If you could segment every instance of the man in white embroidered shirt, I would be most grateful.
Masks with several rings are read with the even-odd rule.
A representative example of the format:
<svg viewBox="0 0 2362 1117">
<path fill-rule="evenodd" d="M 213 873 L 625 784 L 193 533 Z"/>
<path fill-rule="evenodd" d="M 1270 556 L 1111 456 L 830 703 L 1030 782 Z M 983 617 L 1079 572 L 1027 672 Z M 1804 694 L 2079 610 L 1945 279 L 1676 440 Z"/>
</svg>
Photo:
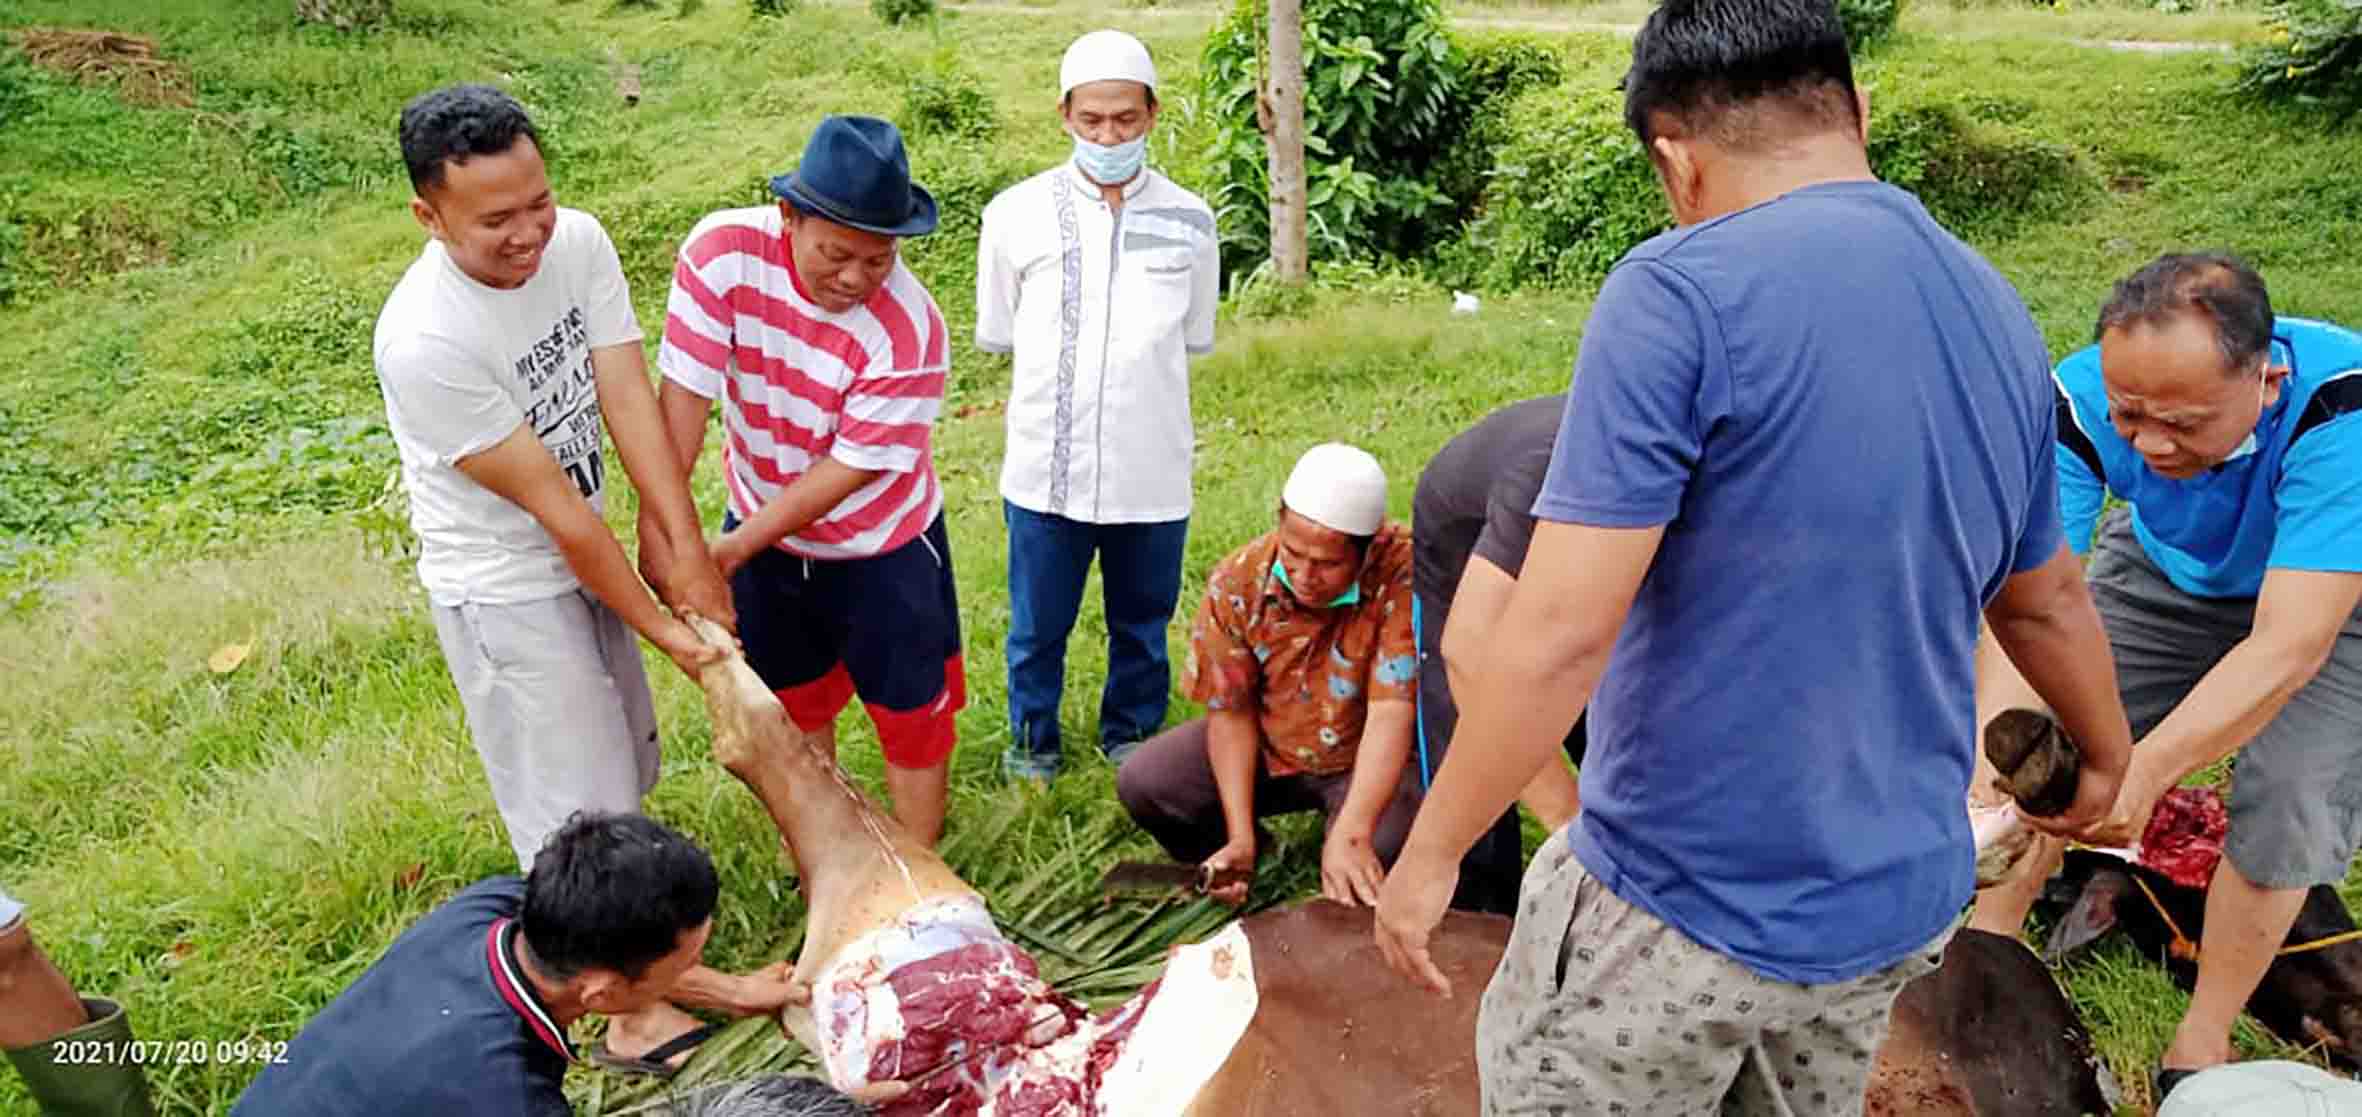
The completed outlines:
<svg viewBox="0 0 2362 1117">
<path fill-rule="evenodd" d="M 1177 603 L 1191 494 L 1192 432 L 1187 359 L 1212 351 L 1220 264 L 1212 210 L 1201 198 L 1145 166 L 1146 140 L 1158 116 L 1155 67 L 1144 45 L 1126 33 L 1100 29 L 1078 38 L 1063 56 L 1058 113 L 1075 142 L 1072 159 L 1004 191 L 984 211 L 978 256 L 976 344 L 1014 357 L 1001 485 L 1009 534 L 1011 625 L 1007 646 L 1012 743 L 1003 766 L 1013 776 L 1047 780 L 1061 764 L 1059 717 L 1066 649 L 1094 553 L 1101 563 L 1110 649 L 1099 726 L 1101 745 L 1114 760 L 1163 727 L 1171 685 L 1166 632 Z"/>
</svg>

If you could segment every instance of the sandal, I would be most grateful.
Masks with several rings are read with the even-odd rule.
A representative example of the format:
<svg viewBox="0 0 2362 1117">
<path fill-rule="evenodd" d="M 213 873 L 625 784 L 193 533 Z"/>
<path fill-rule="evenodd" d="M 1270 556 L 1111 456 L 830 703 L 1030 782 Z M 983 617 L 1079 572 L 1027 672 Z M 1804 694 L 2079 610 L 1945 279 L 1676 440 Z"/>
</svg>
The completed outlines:
<svg viewBox="0 0 2362 1117">
<path fill-rule="evenodd" d="M 603 1037 L 585 1056 L 589 1062 L 604 1069 L 625 1073 L 647 1075 L 668 1080 L 681 1070 L 667 1061 L 681 1053 L 693 1049 L 720 1031 L 721 1025 L 707 1024 L 684 1033 L 638 1056 L 627 1057 L 615 1054 L 609 1050 Z"/>
</svg>

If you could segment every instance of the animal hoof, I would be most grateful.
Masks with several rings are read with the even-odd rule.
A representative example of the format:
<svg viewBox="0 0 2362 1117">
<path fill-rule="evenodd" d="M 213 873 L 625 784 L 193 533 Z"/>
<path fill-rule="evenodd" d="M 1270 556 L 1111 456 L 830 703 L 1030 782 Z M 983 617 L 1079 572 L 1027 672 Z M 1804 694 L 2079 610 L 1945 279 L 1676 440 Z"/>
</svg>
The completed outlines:
<svg viewBox="0 0 2362 1117">
<path fill-rule="evenodd" d="M 2005 804 L 1991 808 L 1981 808 L 1972 803 L 1969 808 L 1972 833 L 1976 848 L 1976 889 L 1988 888 L 2009 878 L 2025 855 L 2032 849 L 2037 832 L 2024 825 L 2016 810 Z"/>
<path fill-rule="evenodd" d="M 2027 814 L 2044 817 L 2060 815 L 2072 805 L 2077 788 L 2080 763 L 2079 750 L 2054 718 L 2041 711 L 2021 708 L 2006 710 L 1994 718 L 1985 728 L 1984 749 L 2008 790 Z"/>
</svg>

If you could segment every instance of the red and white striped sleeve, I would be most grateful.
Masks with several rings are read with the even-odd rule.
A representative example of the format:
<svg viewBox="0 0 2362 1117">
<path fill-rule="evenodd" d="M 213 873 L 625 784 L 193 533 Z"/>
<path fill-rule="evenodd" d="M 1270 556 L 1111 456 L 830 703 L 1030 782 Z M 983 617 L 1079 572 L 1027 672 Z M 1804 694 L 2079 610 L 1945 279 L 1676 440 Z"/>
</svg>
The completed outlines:
<svg viewBox="0 0 2362 1117">
<path fill-rule="evenodd" d="M 733 223 L 717 223 L 709 220 L 695 228 L 678 255 L 668 299 L 665 327 L 656 363 L 665 377 L 702 398 L 713 399 L 722 394 L 731 364 L 736 320 L 727 300 L 739 270 L 738 263 L 745 239 L 755 231 Z"/>
<path fill-rule="evenodd" d="M 915 470 L 926 460 L 933 426 L 941 410 L 948 368 L 948 341 L 945 323 L 934 301 L 913 276 L 901 267 L 889 282 L 889 298 L 873 300 L 871 308 L 880 327 L 868 341 L 868 357 L 845 392 L 842 415 L 830 456 L 857 469 L 905 472 Z"/>
</svg>

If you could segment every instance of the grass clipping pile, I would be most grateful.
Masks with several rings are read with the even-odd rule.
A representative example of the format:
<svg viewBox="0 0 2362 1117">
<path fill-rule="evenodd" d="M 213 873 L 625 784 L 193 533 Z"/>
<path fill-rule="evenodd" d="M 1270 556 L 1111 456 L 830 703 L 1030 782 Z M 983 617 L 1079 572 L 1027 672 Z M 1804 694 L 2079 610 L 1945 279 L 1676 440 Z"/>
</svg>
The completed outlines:
<svg viewBox="0 0 2362 1117">
<path fill-rule="evenodd" d="M 121 90 L 126 100 L 143 106 L 189 108 L 195 104 L 193 83 L 186 67 L 160 57 L 154 39 L 102 30 L 36 28 L 10 33 L 11 42 L 35 65 L 87 85 L 111 85 Z"/>
</svg>

